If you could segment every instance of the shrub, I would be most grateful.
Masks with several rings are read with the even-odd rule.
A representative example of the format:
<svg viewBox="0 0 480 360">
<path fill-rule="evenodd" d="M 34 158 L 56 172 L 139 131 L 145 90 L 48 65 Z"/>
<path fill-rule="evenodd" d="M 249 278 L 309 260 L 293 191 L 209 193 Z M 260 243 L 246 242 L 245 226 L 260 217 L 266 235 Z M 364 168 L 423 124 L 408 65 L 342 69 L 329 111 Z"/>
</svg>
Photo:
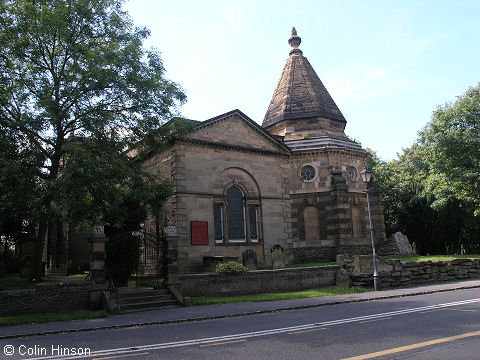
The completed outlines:
<svg viewBox="0 0 480 360">
<path fill-rule="evenodd" d="M 216 267 L 216 272 L 221 274 L 232 275 L 238 274 L 246 271 L 247 269 L 246 267 L 239 263 L 235 261 L 229 261 L 229 262 L 218 264 Z"/>
</svg>

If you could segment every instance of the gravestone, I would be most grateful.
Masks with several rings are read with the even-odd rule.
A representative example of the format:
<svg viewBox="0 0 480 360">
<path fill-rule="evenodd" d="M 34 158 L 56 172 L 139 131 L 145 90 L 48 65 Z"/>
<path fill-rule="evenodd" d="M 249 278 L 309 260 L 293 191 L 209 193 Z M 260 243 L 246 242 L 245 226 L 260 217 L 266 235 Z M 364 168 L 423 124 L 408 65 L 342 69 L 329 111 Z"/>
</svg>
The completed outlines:
<svg viewBox="0 0 480 360">
<path fill-rule="evenodd" d="M 33 261 L 31 257 L 30 256 L 26 256 L 20 263 L 19 276 L 22 278 L 29 278 L 32 272 Z"/>
<path fill-rule="evenodd" d="M 336 286 L 347 288 L 351 287 L 352 280 L 351 278 L 351 274 L 348 270 L 344 269 L 340 269 L 337 271 L 336 278 Z"/>
<path fill-rule="evenodd" d="M 412 247 L 409 242 L 407 236 L 403 234 L 400 232 L 396 232 L 393 236 L 393 240 L 394 240 L 398 250 L 399 251 L 401 255 L 415 255 L 415 253 L 412 248 Z"/>
<path fill-rule="evenodd" d="M 272 257 L 272 268 L 275 269 L 285 268 L 284 252 L 283 248 L 280 245 L 276 244 L 270 249 Z"/>
<path fill-rule="evenodd" d="M 243 254 L 243 264 L 247 269 L 252 270 L 256 270 L 257 268 L 257 257 L 256 252 L 252 249 L 247 249 Z"/>
</svg>

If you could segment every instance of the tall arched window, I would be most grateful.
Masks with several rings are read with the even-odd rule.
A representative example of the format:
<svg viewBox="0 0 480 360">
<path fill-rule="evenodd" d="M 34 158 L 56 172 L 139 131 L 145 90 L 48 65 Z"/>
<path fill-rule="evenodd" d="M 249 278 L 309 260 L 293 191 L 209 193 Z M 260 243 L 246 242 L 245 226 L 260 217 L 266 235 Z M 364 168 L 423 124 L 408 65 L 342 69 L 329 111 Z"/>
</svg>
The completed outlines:
<svg viewBox="0 0 480 360">
<path fill-rule="evenodd" d="M 244 195 L 241 189 L 236 186 L 231 186 L 227 191 L 227 205 L 226 203 L 227 221 L 228 237 L 229 241 L 245 241 L 246 239 L 245 210 Z"/>
</svg>

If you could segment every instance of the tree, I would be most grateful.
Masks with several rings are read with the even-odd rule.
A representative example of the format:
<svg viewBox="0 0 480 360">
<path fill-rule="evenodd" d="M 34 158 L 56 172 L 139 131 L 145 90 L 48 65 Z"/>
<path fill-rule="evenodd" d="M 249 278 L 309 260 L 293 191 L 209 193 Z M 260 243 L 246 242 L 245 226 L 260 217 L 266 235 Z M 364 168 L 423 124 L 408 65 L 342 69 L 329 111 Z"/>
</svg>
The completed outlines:
<svg viewBox="0 0 480 360">
<path fill-rule="evenodd" d="M 431 171 L 427 180 L 429 189 L 436 197 L 435 205 L 439 206 L 451 199 L 461 200 L 474 205 L 476 214 L 480 216 L 480 83 L 475 87 L 470 89 L 453 103 L 448 103 L 438 107 L 434 113 L 431 121 L 420 134 L 420 144 L 425 147 L 428 161 L 431 167 Z"/>
<path fill-rule="evenodd" d="M 104 144 L 116 143 L 119 138 L 127 143 L 134 142 L 169 118 L 178 105 L 185 101 L 185 96 L 180 87 L 164 77 L 164 69 L 159 52 L 153 49 L 143 49 L 143 41 L 150 35 L 147 29 L 134 27 L 127 13 L 121 9 L 122 1 L 118 0 L 36 0 L 6 0 L 0 2 L 0 101 L 0 128 L 14 137 L 17 148 L 26 143 L 41 161 L 37 182 L 39 186 L 37 215 L 38 227 L 34 258 L 34 278 L 39 278 L 41 269 L 41 256 L 48 223 L 52 216 L 65 216 L 62 212 L 65 194 L 61 189 L 68 188 L 65 184 L 68 164 L 76 163 L 73 159 L 89 158 L 95 164 L 99 158 L 104 165 L 110 162 L 108 151 L 101 151 L 92 156 L 96 149 L 105 149 Z M 107 195 L 112 193 L 105 190 L 117 179 L 113 180 L 93 194 L 96 203 L 108 203 Z M 75 138 L 91 139 L 90 147 L 75 142 Z M 117 148 L 113 154 L 116 159 L 121 159 Z"/>
<path fill-rule="evenodd" d="M 420 134 L 415 144 L 404 150 L 398 159 L 387 162 L 379 160 L 375 155 L 371 164 L 376 181 L 382 186 L 385 223 L 387 235 L 401 231 L 417 244 L 417 250 L 422 254 L 431 253 L 446 254 L 459 252 L 462 246 L 471 254 L 480 251 L 480 219 L 479 215 L 480 199 L 479 185 L 480 179 L 480 135 L 479 131 L 480 115 L 480 86 L 470 89 L 454 103 L 450 103 L 440 107 L 434 112 L 431 121 Z"/>
</svg>

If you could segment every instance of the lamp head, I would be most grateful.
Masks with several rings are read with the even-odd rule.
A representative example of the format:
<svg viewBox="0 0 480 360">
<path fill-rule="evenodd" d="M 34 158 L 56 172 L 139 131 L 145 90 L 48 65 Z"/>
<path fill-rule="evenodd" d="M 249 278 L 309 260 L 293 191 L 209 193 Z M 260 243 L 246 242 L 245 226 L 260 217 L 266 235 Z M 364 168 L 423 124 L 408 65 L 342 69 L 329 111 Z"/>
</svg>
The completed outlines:
<svg viewBox="0 0 480 360">
<path fill-rule="evenodd" d="M 367 184 L 370 182 L 372 176 L 372 172 L 369 169 L 365 168 L 360 172 L 360 174 L 361 178 L 364 183 Z"/>
</svg>

